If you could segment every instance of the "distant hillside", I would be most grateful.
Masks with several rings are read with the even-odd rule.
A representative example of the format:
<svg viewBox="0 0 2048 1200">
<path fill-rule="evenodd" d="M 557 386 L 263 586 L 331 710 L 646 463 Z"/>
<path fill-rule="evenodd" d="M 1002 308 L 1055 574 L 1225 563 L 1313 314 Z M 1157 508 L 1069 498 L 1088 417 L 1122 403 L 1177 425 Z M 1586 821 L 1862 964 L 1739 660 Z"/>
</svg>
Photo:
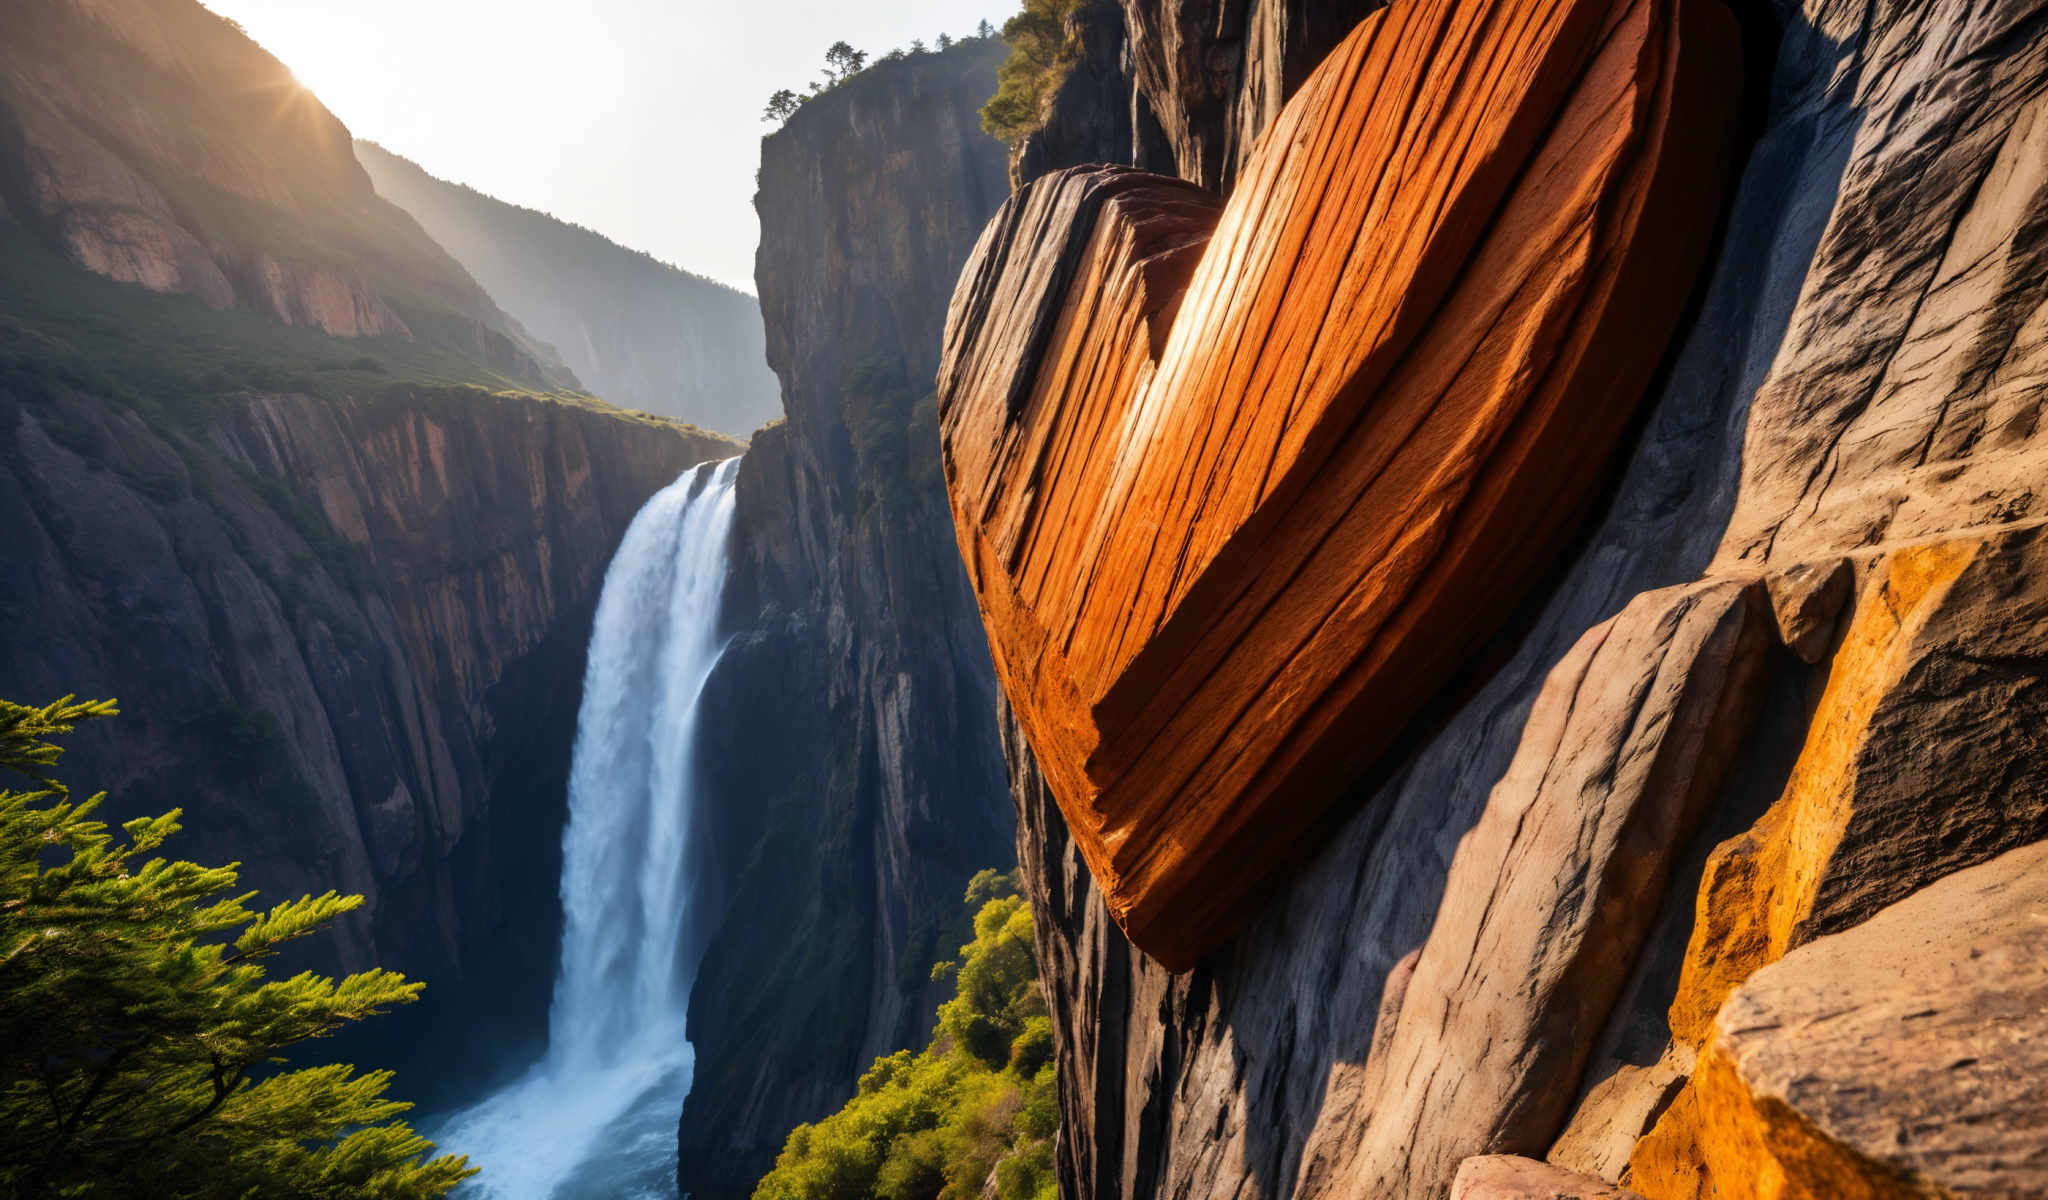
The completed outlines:
<svg viewBox="0 0 2048 1200">
<path fill-rule="evenodd" d="M 191 296 L 216 313 L 241 312 L 342 339 L 393 343 L 387 357 L 427 350 L 467 360 L 454 374 L 525 387 L 560 387 L 575 383 L 546 347 L 532 341 L 408 215 L 379 197 L 352 152 L 350 133 L 285 67 L 232 24 L 190 0 L 10 0 L 0 50 L 0 234 L 19 226 L 1 263 L 17 290 L 40 301 L 52 289 L 27 278 L 46 266 L 25 248 L 34 242 L 91 272 L 156 292 Z"/>
<path fill-rule="evenodd" d="M 762 319 L 755 298 L 614 243 L 594 232 L 433 177 L 412 162 L 361 139 L 355 149 L 381 195 L 407 211 L 535 335 L 551 344 L 589 390 L 615 404 L 673 416 L 741 437 L 781 415 L 779 388 L 765 361 Z"/>
</svg>

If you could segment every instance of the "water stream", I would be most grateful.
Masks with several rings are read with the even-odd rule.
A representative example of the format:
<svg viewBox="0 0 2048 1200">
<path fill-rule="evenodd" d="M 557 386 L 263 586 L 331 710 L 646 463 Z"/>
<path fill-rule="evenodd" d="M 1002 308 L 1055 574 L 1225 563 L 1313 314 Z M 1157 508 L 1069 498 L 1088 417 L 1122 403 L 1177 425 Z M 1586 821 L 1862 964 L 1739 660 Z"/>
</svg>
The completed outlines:
<svg viewBox="0 0 2048 1200">
<path fill-rule="evenodd" d="M 584 1198 L 673 1198 L 676 1124 L 694 1067 L 684 1019 L 694 965 L 685 952 L 689 918 L 686 867 L 692 816 L 693 753 L 699 696 L 723 648 L 716 632 L 738 459 L 692 469 L 649 500 L 635 517 L 607 571 L 592 630 L 572 764 L 561 885 L 565 925 L 544 1057 L 518 1081 L 427 1130 L 445 1152 L 466 1153 L 486 1171 L 461 1191 L 466 1200 L 580 1200 Z"/>
</svg>

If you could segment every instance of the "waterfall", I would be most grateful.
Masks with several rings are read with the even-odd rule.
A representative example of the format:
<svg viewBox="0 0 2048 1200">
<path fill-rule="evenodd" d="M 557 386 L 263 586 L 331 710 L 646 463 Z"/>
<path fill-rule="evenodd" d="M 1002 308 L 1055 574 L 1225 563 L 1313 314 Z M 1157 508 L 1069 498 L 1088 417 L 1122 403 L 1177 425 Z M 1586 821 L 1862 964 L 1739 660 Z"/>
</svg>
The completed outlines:
<svg viewBox="0 0 2048 1200">
<path fill-rule="evenodd" d="M 688 922 L 685 868 L 691 828 L 693 753 L 699 697 L 723 647 L 716 634 L 738 458 L 689 470 L 639 510 L 607 571 L 593 624 L 572 761 L 561 884 L 564 926 L 545 1056 L 520 1079 L 430 1131 L 444 1151 L 469 1154 L 485 1171 L 462 1194 L 499 1200 L 569 1200 L 573 1197 L 674 1197 L 675 1126 L 692 1078 L 693 1053 L 686 1039 L 685 1016 L 694 963 L 684 953 Z"/>
</svg>

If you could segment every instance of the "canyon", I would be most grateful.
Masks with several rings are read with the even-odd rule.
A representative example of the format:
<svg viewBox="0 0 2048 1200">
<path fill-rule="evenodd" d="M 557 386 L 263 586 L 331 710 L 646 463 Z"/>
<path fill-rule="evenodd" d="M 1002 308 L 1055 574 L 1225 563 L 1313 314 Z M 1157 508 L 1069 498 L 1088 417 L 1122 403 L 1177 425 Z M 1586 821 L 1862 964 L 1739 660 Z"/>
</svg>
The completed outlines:
<svg viewBox="0 0 2048 1200">
<path fill-rule="evenodd" d="M 1013 821 L 994 724 L 995 684 L 945 512 L 931 386 L 951 283 L 1006 189 L 1003 148 L 977 124 L 1003 47 L 984 38 L 883 63 L 815 100 L 764 148 L 761 302 L 716 288 L 755 328 L 755 364 L 741 335 L 643 372 L 644 350 L 599 348 L 595 380 L 694 370 L 706 381 L 767 377 L 789 412 L 744 442 L 600 401 L 405 213 L 374 192 L 347 131 L 240 30 L 192 5 L 35 3 L 31 34 L 0 53 L 0 255 L 0 510 L 26 541 L 5 565 L 0 684 L 8 695 L 114 694 L 128 715 L 81 735 L 66 765 L 111 794 L 110 816 L 186 808 L 181 854 L 243 864 L 244 881 L 269 896 L 343 888 L 369 903 L 291 963 L 330 971 L 387 965 L 428 983 L 425 1001 L 319 1047 L 330 1057 L 399 1064 L 406 1096 L 441 1114 L 507 1084 L 549 1046 L 550 985 L 563 933 L 563 832 L 586 649 L 605 569 L 638 510 L 694 464 L 739 456 L 719 665 L 706 682 L 701 812 L 689 857 L 691 1013 L 699 1085 L 681 1124 L 682 1175 L 700 1196 L 748 1192 L 790 1128 L 841 1103 L 871 1059 L 926 1036 L 940 992 L 929 967 L 972 935 L 961 895 L 975 872 L 1011 862 Z M 616 311 L 635 305 L 610 243 L 549 226 L 558 267 Z M 338 278 L 350 311 L 391 316 L 352 324 L 306 308 L 298 291 L 250 291 L 244 266 L 265 278 Z M 507 207 L 471 193 L 435 224 L 468 222 L 481 271 Z M 79 230 L 139 231 L 120 256 L 95 256 Z"/>
<path fill-rule="evenodd" d="M 540 1057 L 563 947 L 563 838 L 576 720 L 601 582 L 649 497 L 731 493 L 723 589 L 694 588 L 691 803 L 685 933 L 647 957 L 665 1021 L 686 989 L 694 1084 L 650 1126 L 686 1194 L 747 1195 L 790 1131 L 842 1104 L 874 1057 L 924 1043 L 946 986 L 929 972 L 971 934 L 962 891 L 980 869 L 1020 863 L 1059 1078 L 1061 1194 L 1078 1199 L 2040 1195 L 2043 847 L 2048 845 L 2048 550 L 2040 478 L 2048 9 L 2022 0 L 1356 0 L 1093 0 L 1073 6 L 1044 123 L 1007 152 L 978 125 L 1005 47 L 988 37 L 882 60 L 806 101 L 761 146 L 760 346 L 785 415 L 739 440 L 581 395 L 594 380 L 682 378 L 630 348 L 567 356 L 525 318 L 374 187 L 348 131 L 237 29 L 187 2 L 26 0 L 0 56 L 0 436 L 0 695 L 115 694 L 127 711 L 78 735 L 66 775 L 111 792 L 110 817 L 184 808 L 181 856 L 234 861 L 267 897 L 342 888 L 370 902 L 291 963 L 329 970 L 384 964 L 428 980 L 429 1000 L 332 1053 L 403 1064 L 406 1096 L 453 1107 Z M 703 378 L 760 378 L 760 364 L 718 361 Z M 575 1013 L 619 1009 L 590 978 Z"/>
<path fill-rule="evenodd" d="M 1094 789 L 1170 767 L 1104 736 L 1101 691 L 1046 706 L 1069 666 L 1036 649 L 1033 612 L 1101 584 L 1170 597 L 1198 586 L 1174 555 L 1096 559 L 1102 536 L 1049 515 L 1059 491 L 1004 492 L 1070 438 L 1052 481 L 1190 469 L 1115 513 L 1132 537 L 1182 529 L 1176 509 L 1238 511 L 1224 466 L 1259 477 L 1287 459 L 1122 461 L 1118 441 L 1083 432 L 1135 394 L 1158 427 L 1235 418 L 1240 410 L 1200 388 L 1163 389 L 1191 344 L 1237 345 L 1237 362 L 1338 342 L 1361 314 L 1340 303 L 1303 333 L 1198 292 L 1210 224 L 1245 248 L 1284 238 L 1289 206 L 1260 201 L 1269 164 L 1342 109 L 1304 66 L 1342 60 L 1344 40 L 1430 8 L 1406 3 L 1347 22 L 1278 0 L 1222 8 L 1181 0 L 1085 5 L 1068 25 L 1077 58 L 1043 127 L 1011 160 L 1019 192 L 964 273 L 942 378 L 956 522 L 1005 684 L 1004 741 L 1062 1080 L 1062 1187 L 1069 1196 L 1873 1196 L 2039 1192 L 2038 1104 L 2012 1098 L 2027 1055 L 1998 1032 L 2035 984 L 2021 965 L 2035 912 L 2008 889 L 2044 836 L 2037 545 L 2040 155 L 2035 115 L 2048 66 L 2048 30 L 2036 5 L 1793 3 L 1737 6 L 1729 48 L 1752 78 L 1714 70 L 1743 155 L 1725 206 L 1680 217 L 1715 246 L 1668 342 L 1655 308 L 1628 311 L 1664 349 L 1616 463 L 1589 482 L 1590 516 L 1534 546 L 1528 597 L 1473 625 L 1416 623 L 1393 642 L 1461 660 L 1426 673 L 1427 688 L 1303 728 L 1302 751 L 1352 756 L 1297 800 L 1328 815 L 1308 822 L 1255 804 L 1229 834 L 1177 807 L 1122 809 Z M 1120 857 L 1160 839 L 1170 859 L 1244 861 L 1262 877 L 1223 905 L 1141 907 L 1148 886 L 1177 897 L 1172 868 L 1133 877 Z M 1118 653 L 1158 640 L 1187 677 L 1227 671 L 1223 653 L 1140 626 Z M 1927 1032 L 1913 1035 L 1886 998 L 1909 963 L 1925 964 Z M 1256 589 L 1292 515 L 1239 550 L 1230 587 Z M 1859 1014 L 1835 1042 L 1766 1033 L 1825 1011 Z M 1699 5 L 1506 5 L 1522 17 L 1574 10 L 1676 14 Z M 1063 654 L 1089 627 L 1064 617 L 1042 628 Z M 2001 965 L 1943 974 L 1964 943 Z M 1319 562 L 1315 575 L 1373 569 L 1370 557 Z M 1510 510 L 1507 529 L 1556 514 Z M 1013 563 L 1051 563 L 1012 584 Z M 1078 411 L 1040 417 L 1051 396 Z"/>
</svg>

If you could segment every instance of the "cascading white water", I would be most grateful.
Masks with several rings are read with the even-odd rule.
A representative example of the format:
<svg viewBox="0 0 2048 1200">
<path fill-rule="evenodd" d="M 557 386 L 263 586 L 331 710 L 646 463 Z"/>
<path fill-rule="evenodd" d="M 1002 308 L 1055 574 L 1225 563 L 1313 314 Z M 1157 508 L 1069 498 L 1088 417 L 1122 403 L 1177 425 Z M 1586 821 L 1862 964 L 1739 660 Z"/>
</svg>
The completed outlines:
<svg viewBox="0 0 2048 1200">
<path fill-rule="evenodd" d="M 444 1152 L 468 1154 L 484 1171 L 463 1193 L 498 1200 L 569 1200 L 574 1197 L 673 1197 L 676 1122 L 691 1080 L 694 1055 L 686 1039 L 685 1014 L 693 965 L 682 958 L 688 918 L 685 862 L 691 826 L 693 757 L 698 699 L 723 647 L 716 633 L 738 458 L 691 470 L 649 500 L 635 517 L 607 571 L 592 631 L 572 763 L 561 885 L 565 924 L 545 1057 L 518 1080 L 430 1131 Z"/>
</svg>

